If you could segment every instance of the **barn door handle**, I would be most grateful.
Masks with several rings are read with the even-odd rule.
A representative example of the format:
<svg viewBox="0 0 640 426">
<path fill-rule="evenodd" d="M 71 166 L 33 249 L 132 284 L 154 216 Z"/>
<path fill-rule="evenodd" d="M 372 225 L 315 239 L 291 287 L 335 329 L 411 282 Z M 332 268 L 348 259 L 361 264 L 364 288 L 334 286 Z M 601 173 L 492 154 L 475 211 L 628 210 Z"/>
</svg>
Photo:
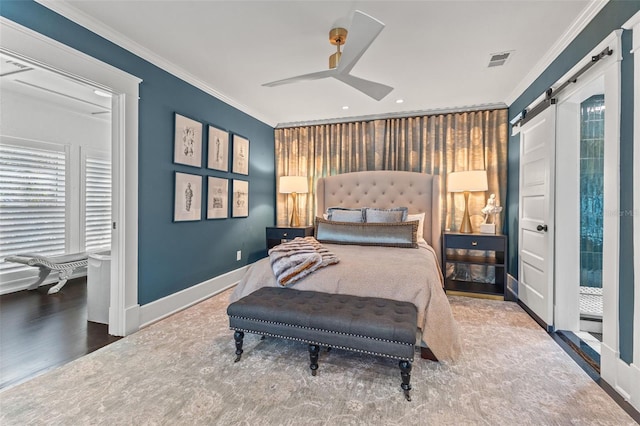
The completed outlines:
<svg viewBox="0 0 640 426">
<path fill-rule="evenodd" d="M 538 225 L 536 229 L 538 230 L 536 231 L 542 231 L 547 232 L 548 228 L 546 224 L 544 225 Z"/>
</svg>

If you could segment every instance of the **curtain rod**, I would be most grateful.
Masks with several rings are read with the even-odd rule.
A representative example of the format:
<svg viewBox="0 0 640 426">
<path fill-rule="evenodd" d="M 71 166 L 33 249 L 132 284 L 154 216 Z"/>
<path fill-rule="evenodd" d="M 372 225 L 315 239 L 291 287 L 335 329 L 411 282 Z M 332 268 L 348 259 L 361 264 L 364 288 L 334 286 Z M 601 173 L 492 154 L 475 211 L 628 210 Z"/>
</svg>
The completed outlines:
<svg viewBox="0 0 640 426">
<path fill-rule="evenodd" d="M 402 118 L 437 115 L 464 112 L 492 110 L 508 108 L 505 103 L 498 103 L 492 104 L 478 105 L 466 107 L 428 110 L 402 112 L 349 117 L 330 119 L 306 121 L 285 123 L 279 123 L 275 128 L 277 129 L 312 126 L 318 125 L 333 124 L 378 120 L 379 119 Z"/>
<path fill-rule="evenodd" d="M 511 123 L 513 127 L 523 125 L 543 111 L 549 106 L 556 103 L 555 97 L 569 85 L 577 82 L 578 78 L 598 62 L 605 57 L 613 54 L 613 50 L 607 47 L 598 54 L 591 57 L 591 61 L 587 63 L 579 70 L 575 73 L 555 90 L 551 87 L 545 91 L 545 99 L 534 106 L 527 112 L 526 107 Z"/>
</svg>

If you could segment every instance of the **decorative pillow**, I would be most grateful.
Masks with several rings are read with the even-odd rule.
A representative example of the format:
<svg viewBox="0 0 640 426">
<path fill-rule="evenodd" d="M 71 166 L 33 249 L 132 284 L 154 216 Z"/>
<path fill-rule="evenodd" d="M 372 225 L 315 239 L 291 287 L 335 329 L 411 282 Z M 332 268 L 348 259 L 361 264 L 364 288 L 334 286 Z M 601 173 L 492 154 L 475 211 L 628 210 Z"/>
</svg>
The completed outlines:
<svg viewBox="0 0 640 426">
<path fill-rule="evenodd" d="M 407 221 L 419 221 L 419 223 L 417 231 L 417 238 L 418 242 L 426 242 L 423 235 L 424 229 L 424 225 L 425 213 L 423 212 L 424 213 L 414 214 L 408 214 L 406 220 Z"/>
<path fill-rule="evenodd" d="M 325 243 L 382 246 L 410 248 L 418 248 L 416 234 L 419 221 L 390 223 L 355 223 L 328 221 L 316 216 L 315 225 L 315 238 L 320 242 Z"/>
<path fill-rule="evenodd" d="M 364 212 L 362 208 L 352 208 L 332 207 L 327 209 L 327 220 L 331 221 L 346 222 L 355 223 L 364 222 Z"/>
<path fill-rule="evenodd" d="M 386 209 L 372 208 L 365 208 L 364 210 L 365 222 L 372 223 L 384 223 L 403 222 L 407 220 L 408 208 L 406 207 L 399 207 L 395 208 Z"/>
</svg>

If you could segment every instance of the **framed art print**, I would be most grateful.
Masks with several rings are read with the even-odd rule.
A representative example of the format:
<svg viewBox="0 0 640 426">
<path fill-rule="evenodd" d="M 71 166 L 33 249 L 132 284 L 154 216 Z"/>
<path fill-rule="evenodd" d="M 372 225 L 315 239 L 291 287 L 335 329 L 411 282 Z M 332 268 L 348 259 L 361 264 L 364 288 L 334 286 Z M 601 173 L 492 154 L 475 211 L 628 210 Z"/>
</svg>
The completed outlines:
<svg viewBox="0 0 640 426">
<path fill-rule="evenodd" d="M 232 202 L 232 217 L 248 217 L 249 207 L 249 182 L 242 180 L 235 180 L 234 178 L 233 183 L 232 195 L 233 193 Z"/>
<path fill-rule="evenodd" d="M 174 163 L 198 167 L 202 167 L 202 123 L 193 120 L 176 113 L 175 118 L 174 151 Z"/>
<path fill-rule="evenodd" d="M 225 131 L 212 126 L 208 126 L 208 157 L 207 168 L 227 172 L 229 171 L 228 151 L 229 141 L 229 134 Z"/>
<path fill-rule="evenodd" d="M 219 219 L 228 218 L 228 179 L 222 178 L 218 178 L 209 176 L 208 179 L 207 213 L 207 219 Z"/>
<path fill-rule="evenodd" d="M 232 165 L 233 163 L 232 172 L 234 173 L 246 175 L 250 174 L 249 173 L 249 140 L 241 136 L 233 134 L 233 158 Z"/>
<path fill-rule="evenodd" d="M 197 221 L 201 219 L 201 212 L 202 176 L 177 172 L 175 174 L 174 222 L 185 221 Z"/>
</svg>

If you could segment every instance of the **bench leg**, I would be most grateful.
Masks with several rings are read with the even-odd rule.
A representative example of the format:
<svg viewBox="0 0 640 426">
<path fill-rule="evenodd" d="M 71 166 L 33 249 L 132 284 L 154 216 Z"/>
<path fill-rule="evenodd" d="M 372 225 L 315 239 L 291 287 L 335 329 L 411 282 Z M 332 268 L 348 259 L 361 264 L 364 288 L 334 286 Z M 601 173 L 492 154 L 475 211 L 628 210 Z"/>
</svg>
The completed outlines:
<svg viewBox="0 0 640 426">
<path fill-rule="evenodd" d="M 64 269 L 66 270 L 61 270 L 59 273 L 59 281 L 56 285 L 51 287 L 48 291 L 49 295 L 53 294 L 58 293 L 61 288 L 65 285 L 68 279 L 71 275 L 73 271 L 73 269 Z"/>
<path fill-rule="evenodd" d="M 33 283 L 26 289 L 31 290 L 35 290 L 43 283 L 50 273 L 51 269 L 44 267 L 39 267 L 39 276 L 36 282 Z"/>
<path fill-rule="evenodd" d="M 234 333 L 234 337 L 236 349 L 235 354 L 236 354 L 236 358 L 234 362 L 236 362 L 240 361 L 242 353 L 243 353 L 242 346 L 243 344 L 244 332 L 239 331 L 235 331 Z"/>
<path fill-rule="evenodd" d="M 411 401 L 410 390 L 411 390 L 410 381 L 410 374 L 412 366 L 410 361 L 400 360 L 399 365 L 401 371 L 401 375 L 402 381 L 401 388 L 403 389 L 405 398 L 409 401 Z"/>
<path fill-rule="evenodd" d="M 309 344 L 310 363 L 310 367 L 312 376 L 316 376 L 316 372 L 318 368 L 318 356 L 320 349 L 319 345 Z"/>
</svg>

